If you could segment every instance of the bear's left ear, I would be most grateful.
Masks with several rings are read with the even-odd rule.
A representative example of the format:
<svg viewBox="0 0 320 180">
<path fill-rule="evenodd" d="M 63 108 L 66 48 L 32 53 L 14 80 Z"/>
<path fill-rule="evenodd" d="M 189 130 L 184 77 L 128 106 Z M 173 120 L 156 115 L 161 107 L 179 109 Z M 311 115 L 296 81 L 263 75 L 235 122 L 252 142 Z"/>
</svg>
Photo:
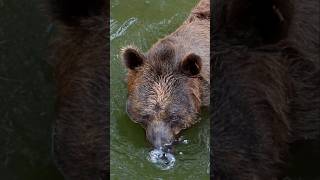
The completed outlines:
<svg viewBox="0 0 320 180">
<path fill-rule="evenodd" d="M 194 76 L 199 74 L 201 70 L 202 65 L 202 61 L 200 57 L 200 56 L 197 55 L 193 53 L 191 53 L 184 57 L 182 61 L 180 63 L 179 67 L 182 73 L 189 76 Z"/>
<path fill-rule="evenodd" d="M 143 65 L 145 62 L 145 57 L 137 48 L 133 47 L 129 46 L 131 47 L 129 47 L 122 49 L 122 58 L 126 67 L 131 70 L 135 70 L 139 67 Z"/>
</svg>

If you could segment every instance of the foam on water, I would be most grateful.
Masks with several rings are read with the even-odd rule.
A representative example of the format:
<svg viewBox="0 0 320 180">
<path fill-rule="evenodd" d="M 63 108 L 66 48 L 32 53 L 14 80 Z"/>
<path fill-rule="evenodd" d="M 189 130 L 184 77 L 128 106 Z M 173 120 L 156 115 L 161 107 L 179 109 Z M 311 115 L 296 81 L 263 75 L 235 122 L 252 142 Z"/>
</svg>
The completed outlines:
<svg viewBox="0 0 320 180">
<path fill-rule="evenodd" d="M 153 150 L 149 152 L 147 159 L 154 164 L 156 164 L 154 165 L 162 170 L 168 170 L 173 168 L 175 164 L 176 159 L 175 159 L 174 155 L 170 153 L 170 150 L 165 150 L 162 148 L 158 149 L 153 149 Z M 185 140 L 183 136 L 179 137 L 173 144 L 188 144 L 189 142 L 190 141 L 186 139 Z M 179 152 L 179 155 L 183 155 L 183 152 Z M 169 145 L 167 145 L 167 147 L 173 145 L 171 144 Z"/>
<path fill-rule="evenodd" d="M 151 162 L 156 165 L 156 167 L 160 168 L 162 170 L 168 170 L 172 168 L 175 164 L 176 159 L 175 159 L 174 155 L 168 152 L 166 152 L 161 149 L 155 149 L 151 151 L 150 151 L 147 159 Z"/>
</svg>

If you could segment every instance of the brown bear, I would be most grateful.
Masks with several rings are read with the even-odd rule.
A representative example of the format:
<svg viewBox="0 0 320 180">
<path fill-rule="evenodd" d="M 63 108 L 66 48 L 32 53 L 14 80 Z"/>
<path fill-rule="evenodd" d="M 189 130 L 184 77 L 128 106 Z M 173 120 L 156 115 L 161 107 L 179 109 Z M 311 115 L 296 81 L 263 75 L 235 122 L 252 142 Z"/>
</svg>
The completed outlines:
<svg viewBox="0 0 320 180">
<path fill-rule="evenodd" d="M 211 175 L 214 180 L 274 180 L 291 179 L 289 171 L 293 159 L 292 153 L 297 142 L 307 142 L 314 143 L 313 149 L 309 149 L 309 153 L 302 154 L 304 160 L 310 152 L 320 152 L 320 35 L 320 0 L 303 1 L 295 0 L 213 0 L 212 12 L 214 19 L 212 26 L 212 79 L 211 87 L 212 93 L 211 144 Z M 314 168 L 317 173 L 310 173 L 297 179 L 319 179 L 319 169 Z M 320 167 L 316 163 L 313 167 Z"/>
<path fill-rule="evenodd" d="M 128 88 L 127 112 L 131 120 L 142 125 L 146 132 L 146 136 L 150 143 L 156 148 L 164 148 L 171 145 L 181 130 L 185 129 L 196 123 L 200 112 L 200 106 L 209 106 L 209 76 L 210 62 L 209 58 L 210 36 L 210 0 L 202 0 L 196 6 L 187 19 L 176 31 L 155 43 L 147 53 L 140 52 L 137 48 L 130 46 L 125 48 L 122 53 L 123 61 L 128 70 L 127 78 Z"/>
<path fill-rule="evenodd" d="M 57 165 L 66 179 L 85 180 L 91 179 L 96 180 L 101 179 L 107 179 L 109 170 L 108 163 L 108 133 L 107 135 L 109 106 L 108 99 L 109 95 L 108 80 L 109 56 L 108 41 L 108 1 L 104 0 L 85 0 L 81 1 L 73 0 L 49 0 L 49 6 L 52 19 L 55 23 L 57 31 L 57 36 L 52 45 L 54 49 L 52 63 L 54 66 L 54 70 L 57 88 L 56 118 L 53 135 L 54 157 Z"/>
</svg>

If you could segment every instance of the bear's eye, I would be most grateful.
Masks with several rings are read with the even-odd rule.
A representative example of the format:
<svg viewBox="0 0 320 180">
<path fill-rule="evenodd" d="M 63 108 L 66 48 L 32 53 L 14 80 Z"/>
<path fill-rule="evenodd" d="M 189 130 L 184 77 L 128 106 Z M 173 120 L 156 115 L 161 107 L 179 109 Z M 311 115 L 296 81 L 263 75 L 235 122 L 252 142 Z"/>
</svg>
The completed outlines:
<svg viewBox="0 0 320 180">
<path fill-rule="evenodd" d="M 177 115 L 173 115 L 171 116 L 170 117 L 170 121 L 177 121 L 181 119 L 181 117 Z"/>
<path fill-rule="evenodd" d="M 142 121 L 148 121 L 150 119 L 150 115 L 143 115 L 141 118 Z"/>
<path fill-rule="evenodd" d="M 171 116 L 170 116 L 168 120 L 172 126 L 179 126 L 177 125 L 181 124 L 181 118 L 182 120 L 181 116 L 177 115 L 173 115 Z"/>
<path fill-rule="evenodd" d="M 140 121 L 139 119 L 140 123 L 148 123 L 146 122 L 150 121 L 151 116 L 149 115 L 145 115 L 141 116 L 141 117 Z"/>
</svg>

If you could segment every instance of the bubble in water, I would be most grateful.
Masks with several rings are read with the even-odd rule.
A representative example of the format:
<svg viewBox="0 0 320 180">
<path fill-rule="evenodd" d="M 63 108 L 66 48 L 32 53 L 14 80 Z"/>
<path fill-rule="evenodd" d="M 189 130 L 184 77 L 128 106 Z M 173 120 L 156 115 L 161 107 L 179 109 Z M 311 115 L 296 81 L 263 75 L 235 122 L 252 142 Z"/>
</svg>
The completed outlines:
<svg viewBox="0 0 320 180">
<path fill-rule="evenodd" d="M 175 143 L 180 144 L 189 144 L 189 140 L 186 139 L 182 136 L 180 136 L 175 142 Z"/>
<path fill-rule="evenodd" d="M 160 149 L 154 149 L 149 153 L 148 160 L 154 164 L 159 168 L 162 170 L 167 170 L 171 169 L 174 165 L 176 160 L 175 159 L 174 155 L 170 153 L 164 151 Z"/>
<path fill-rule="evenodd" d="M 184 144 L 188 144 L 190 142 L 186 139 L 181 142 Z"/>
</svg>

